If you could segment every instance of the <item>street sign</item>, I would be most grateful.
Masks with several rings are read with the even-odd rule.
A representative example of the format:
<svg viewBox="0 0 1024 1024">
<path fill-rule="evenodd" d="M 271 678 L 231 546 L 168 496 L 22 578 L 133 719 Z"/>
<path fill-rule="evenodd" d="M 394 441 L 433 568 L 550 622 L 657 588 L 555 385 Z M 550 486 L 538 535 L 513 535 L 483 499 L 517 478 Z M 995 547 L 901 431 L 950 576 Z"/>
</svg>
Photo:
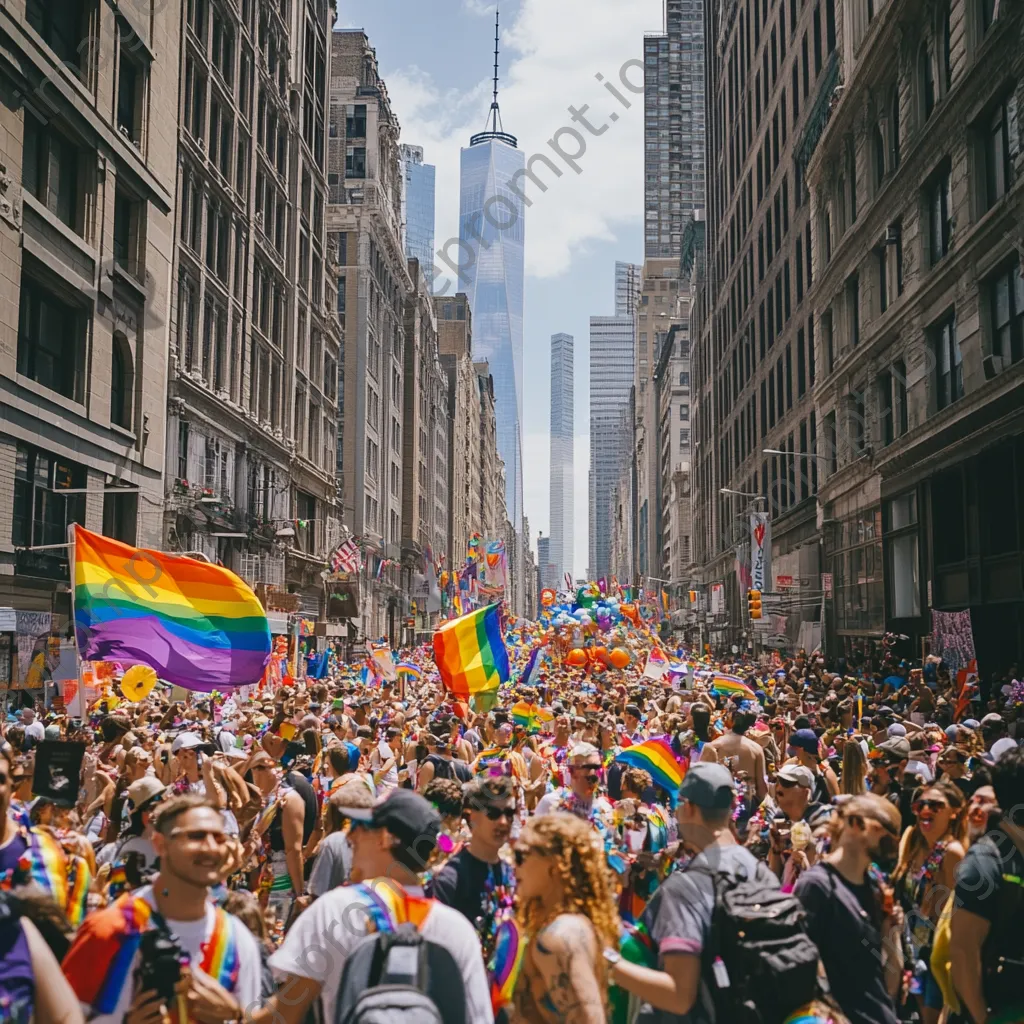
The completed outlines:
<svg viewBox="0 0 1024 1024">
<path fill-rule="evenodd" d="M 833 575 L 830 573 L 821 573 L 821 587 L 825 596 L 831 596 L 833 589 Z"/>
<path fill-rule="evenodd" d="M 791 575 L 776 575 L 776 587 L 779 589 L 788 589 L 794 585 L 794 577 Z"/>
</svg>

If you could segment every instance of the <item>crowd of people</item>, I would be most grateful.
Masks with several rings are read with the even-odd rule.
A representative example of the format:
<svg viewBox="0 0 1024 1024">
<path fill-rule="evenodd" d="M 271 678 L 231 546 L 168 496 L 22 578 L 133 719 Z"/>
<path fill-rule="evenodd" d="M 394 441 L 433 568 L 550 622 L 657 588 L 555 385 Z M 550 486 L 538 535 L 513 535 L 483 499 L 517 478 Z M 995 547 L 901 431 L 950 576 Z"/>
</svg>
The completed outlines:
<svg viewBox="0 0 1024 1024">
<path fill-rule="evenodd" d="M 475 708 L 445 691 L 427 647 L 394 653 L 406 672 L 389 681 L 334 662 L 324 678 L 294 678 L 247 693 L 195 694 L 178 703 L 162 688 L 134 704 L 112 691 L 82 722 L 42 705 L 8 716 L 0 749 L 0 874 L 0 1020 L 257 1022 L 465 1021 L 820 1024 L 1001 1023 L 1024 1020 L 1024 715 L 1016 668 L 996 684 L 965 693 L 937 658 L 917 668 L 894 659 L 875 672 L 803 654 L 773 665 L 673 652 L 674 671 L 570 666 L 555 658 L 525 684 L 520 660 L 502 691 Z M 78 793 L 63 801 L 36 793 L 38 752 L 53 742 L 85 745 Z"/>
</svg>

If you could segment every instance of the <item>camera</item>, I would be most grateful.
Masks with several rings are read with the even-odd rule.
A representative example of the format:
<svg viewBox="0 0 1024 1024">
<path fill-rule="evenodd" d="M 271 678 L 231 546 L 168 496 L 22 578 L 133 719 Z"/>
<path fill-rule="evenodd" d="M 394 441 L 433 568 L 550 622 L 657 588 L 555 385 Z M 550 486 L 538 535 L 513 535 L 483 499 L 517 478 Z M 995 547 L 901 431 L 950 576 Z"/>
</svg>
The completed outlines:
<svg viewBox="0 0 1024 1024">
<path fill-rule="evenodd" d="M 156 993 L 165 1004 L 170 1006 L 175 998 L 175 989 L 180 979 L 182 963 L 185 958 L 183 951 L 170 933 L 160 929 L 151 929 L 142 934 L 139 951 L 140 961 L 136 973 L 138 991 Z"/>
</svg>

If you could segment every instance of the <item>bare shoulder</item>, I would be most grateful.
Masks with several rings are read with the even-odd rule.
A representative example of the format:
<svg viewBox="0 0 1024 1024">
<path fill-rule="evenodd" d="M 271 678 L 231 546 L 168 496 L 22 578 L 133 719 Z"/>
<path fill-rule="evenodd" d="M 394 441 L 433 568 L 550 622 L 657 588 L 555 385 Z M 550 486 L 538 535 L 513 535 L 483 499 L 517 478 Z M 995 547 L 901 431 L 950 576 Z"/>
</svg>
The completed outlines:
<svg viewBox="0 0 1024 1024">
<path fill-rule="evenodd" d="M 593 926 L 587 917 L 580 914 L 561 914 L 538 933 L 536 943 L 537 953 L 541 956 L 557 956 L 582 950 L 593 951 L 596 945 L 596 938 Z"/>
</svg>

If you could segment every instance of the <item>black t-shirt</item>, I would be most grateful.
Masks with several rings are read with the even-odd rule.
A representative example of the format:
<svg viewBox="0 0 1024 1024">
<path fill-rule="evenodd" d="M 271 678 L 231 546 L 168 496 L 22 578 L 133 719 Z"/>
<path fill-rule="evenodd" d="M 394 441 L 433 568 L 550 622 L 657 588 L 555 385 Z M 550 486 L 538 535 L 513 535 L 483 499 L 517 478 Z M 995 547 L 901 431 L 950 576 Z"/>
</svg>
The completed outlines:
<svg viewBox="0 0 1024 1024">
<path fill-rule="evenodd" d="M 450 858 L 433 880 L 433 895 L 438 901 L 459 911 L 476 927 L 477 920 L 484 911 L 484 900 L 489 881 L 495 887 L 502 883 L 502 866 L 501 862 L 492 865 L 473 856 L 466 847 Z"/>
<path fill-rule="evenodd" d="M 881 910 L 875 890 L 869 881 L 857 886 L 844 878 L 830 864 L 818 864 L 804 872 L 797 881 L 794 892 L 806 910 L 808 934 L 818 947 L 822 962 L 827 974 L 832 994 L 847 1017 L 859 1024 L 897 1024 L 898 1019 L 893 1002 L 887 991 L 880 958 L 882 949 Z"/>
</svg>

